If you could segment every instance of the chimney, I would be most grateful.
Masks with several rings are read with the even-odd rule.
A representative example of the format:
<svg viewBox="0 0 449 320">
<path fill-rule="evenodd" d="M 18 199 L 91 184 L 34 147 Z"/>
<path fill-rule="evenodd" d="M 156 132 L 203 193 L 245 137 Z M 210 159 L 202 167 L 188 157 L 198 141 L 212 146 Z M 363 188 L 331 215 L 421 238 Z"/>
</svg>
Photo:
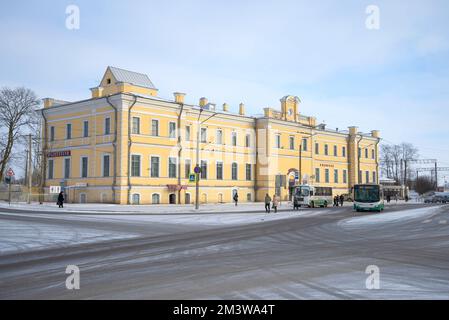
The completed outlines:
<svg viewBox="0 0 449 320">
<path fill-rule="evenodd" d="M 356 126 L 350 126 L 349 128 L 348 126 L 349 132 L 349 134 L 352 135 L 356 135 L 358 131 L 358 127 Z"/>
<path fill-rule="evenodd" d="M 372 130 L 371 132 L 371 136 L 375 138 L 379 138 L 380 136 L 379 130 Z"/>
<path fill-rule="evenodd" d="M 240 103 L 239 106 L 239 114 L 241 115 L 245 115 L 245 105 L 242 103 Z"/>
<path fill-rule="evenodd" d="M 185 96 L 187 94 L 179 92 L 174 92 L 173 94 L 175 98 L 175 102 L 177 103 L 184 104 Z"/>
<path fill-rule="evenodd" d="M 223 107 L 223 111 L 228 112 L 229 110 L 229 105 L 226 103 L 224 103 L 222 109 Z"/>
<path fill-rule="evenodd" d="M 54 102 L 54 99 L 50 98 L 44 98 L 43 100 L 44 108 L 48 108 L 53 106 Z"/>
<path fill-rule="evenodd" d="M 208 103 L 208 99 L 204 97 L 203 97 L 201 98 L 200 98 L 199 102 L 199 106 L 202 107 L 206 106 Z"/>
</svg>

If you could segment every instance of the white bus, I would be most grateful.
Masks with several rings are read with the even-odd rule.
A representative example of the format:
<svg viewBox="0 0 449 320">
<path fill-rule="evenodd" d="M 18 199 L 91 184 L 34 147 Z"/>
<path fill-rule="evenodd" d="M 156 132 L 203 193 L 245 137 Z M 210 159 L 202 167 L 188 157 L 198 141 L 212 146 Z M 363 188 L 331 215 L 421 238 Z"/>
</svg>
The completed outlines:
<svg viewBox="0 0 449 320">
<path fill-rule="evenodd" d="M 358 184 L 353 187 L 354 208 L 357 212 L 364 211 L 376 211 L 380 212 L 384 210 L 384 197 L 383 190 L 381 186 L 376 184 Z"/>
<path fill-rule="evenodd" d="M 327 207 L 328 205 L 333 203 L 333 198 L 332 187 L 322 187 L 306 185 L 300 185 L 295 188 L 293 200 L 293 205 L 294 209 L 298 209 L 302 206 L 307 206 L 312 208 L 317 207 Z"/>
</svg>

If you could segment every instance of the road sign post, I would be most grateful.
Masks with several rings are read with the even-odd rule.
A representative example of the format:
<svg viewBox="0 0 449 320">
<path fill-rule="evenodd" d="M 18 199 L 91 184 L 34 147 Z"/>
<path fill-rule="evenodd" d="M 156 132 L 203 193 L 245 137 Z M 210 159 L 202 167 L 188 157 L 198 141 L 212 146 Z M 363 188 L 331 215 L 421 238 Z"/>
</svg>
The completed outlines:
<svg viewBox="0 0 449 320">
<path fill-rule="evenodd" d="M 6 173 L 6 175 L 8 179 L 7 181 L 9 182 L 8 195 L 8 200 L 9 206 L 11 203 L 11 183 L 12 178 L 15 174 L 12 168 L 9 168 Z"/>
</svg>

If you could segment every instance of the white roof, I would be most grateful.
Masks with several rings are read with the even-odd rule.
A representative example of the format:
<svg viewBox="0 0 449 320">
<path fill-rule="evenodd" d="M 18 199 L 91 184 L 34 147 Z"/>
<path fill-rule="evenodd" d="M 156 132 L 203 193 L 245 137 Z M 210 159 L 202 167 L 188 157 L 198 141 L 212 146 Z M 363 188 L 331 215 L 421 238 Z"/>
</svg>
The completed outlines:
<svg viewBox="0 0 449 320">
<path fill-rule="evenodd" d="M 145 74 L 135 72 L 122 69 L 110 66 L 107 68 L 109 68 L 117 81 L 118 82 L 123 82 L 128 83 L 139 86 L 154 89 L 156 89 L 154 85 L 147 75 Z"/>
</svg>

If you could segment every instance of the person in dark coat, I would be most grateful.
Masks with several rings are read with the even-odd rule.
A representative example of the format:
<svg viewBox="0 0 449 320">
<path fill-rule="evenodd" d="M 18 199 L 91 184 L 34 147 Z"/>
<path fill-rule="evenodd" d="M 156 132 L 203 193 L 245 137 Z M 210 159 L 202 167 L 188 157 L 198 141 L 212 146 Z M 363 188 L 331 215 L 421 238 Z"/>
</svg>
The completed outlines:
<svg viewBox="0 0 449 320">
<path fill-rule="evenodd" d="M 57 206 L 58 204 L 59 208 L 63 208 L 63 204 L 65 199 L 64 200 L 64 195 L 62 191 L 61 191 L 58 196 L 57 201 Z"/>
<path fill-rule="evenodd" d="M 235 193 L 234 198 L 233 196 L 234 203 L 235 201 L 235 206 L 237 206 L 238 202 L 238 193 Z"/>
<path fill-rule="evenodd" d="M 340 195 L 340 200 L 339 198 L 340 202 L 340 206 L 343 206 L 344 202 L 344 196 L 342 195 Z"/>
<path fill-rule="evenodd" d="M 264 200 L 265 204 L 265 211 L 268 213 L 270 213 L 271 209 L 270 210 L 270 205 L 272 200 L 270 196 L 267 194 L 269 193 L 267 193 Z"/>
</svg>

